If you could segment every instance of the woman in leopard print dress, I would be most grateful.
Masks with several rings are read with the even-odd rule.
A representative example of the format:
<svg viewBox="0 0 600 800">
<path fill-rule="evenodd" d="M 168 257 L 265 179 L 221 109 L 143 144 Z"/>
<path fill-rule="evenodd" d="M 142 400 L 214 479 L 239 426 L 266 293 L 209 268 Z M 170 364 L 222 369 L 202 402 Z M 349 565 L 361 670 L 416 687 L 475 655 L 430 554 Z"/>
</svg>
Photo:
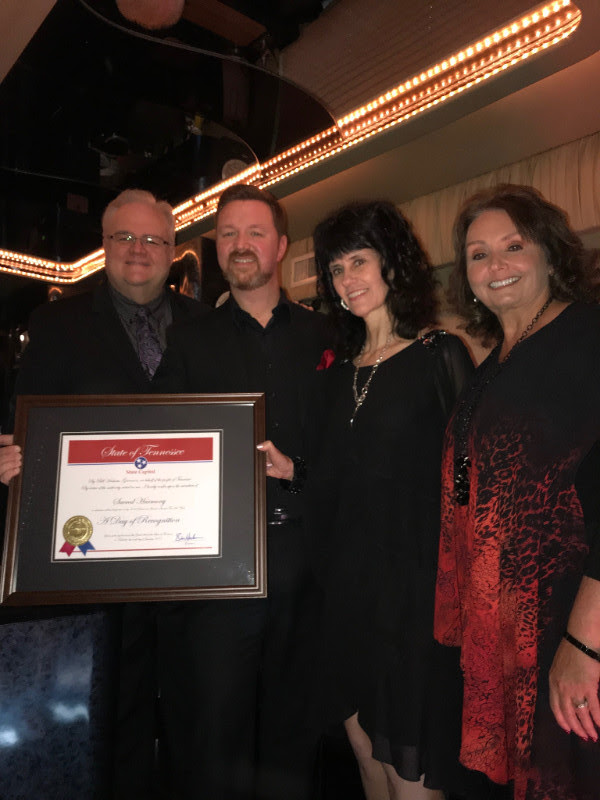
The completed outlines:
<svg viewBox="0 0 600 800">
<path fill-rule="evenodd" d="M 503 185 L 481 193 L 468 200 L 455 225 L 456 265 L 452 287 L 457 309 L 468 318 L 467 331 L 498 342 L 462 396 L 448 428 L 443 471 L 442 526 L 436 600 L 435 634 L 441 644 L 460 646 L 464 686 L 461 762 L 488 777 L 487 796 L 522 800 L 597 800 L 600 796 L 600 704 L 598 698 L 600 668 L 600 308 L 592 303 L 595 291 L 591 264 L 562 212 L 529 187 Z"/>
</svg>

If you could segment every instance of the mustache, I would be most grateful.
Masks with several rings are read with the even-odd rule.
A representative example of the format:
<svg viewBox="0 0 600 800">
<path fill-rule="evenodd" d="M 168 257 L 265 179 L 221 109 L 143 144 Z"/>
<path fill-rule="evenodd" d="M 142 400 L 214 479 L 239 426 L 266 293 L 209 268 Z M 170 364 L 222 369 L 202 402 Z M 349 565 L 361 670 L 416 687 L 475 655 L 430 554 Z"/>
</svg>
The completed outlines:
<svg viewBox="0 0 600 800">
<path fill-rule="evenodd" d="M 228 260 L 231 263 L 234 259 L 239 258 L 251 258 L 256 260 L 256 256 L 252 251 L 244 250 L 235 250 L 230 253 Z"/>
</svg>

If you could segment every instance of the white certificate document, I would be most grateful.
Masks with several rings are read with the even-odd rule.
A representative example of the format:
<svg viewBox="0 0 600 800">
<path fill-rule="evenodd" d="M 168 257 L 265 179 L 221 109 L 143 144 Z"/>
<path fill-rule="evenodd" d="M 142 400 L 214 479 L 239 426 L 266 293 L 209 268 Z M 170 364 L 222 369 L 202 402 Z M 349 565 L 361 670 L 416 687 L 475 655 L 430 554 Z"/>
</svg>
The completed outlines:
<svg viewBox="0 0 600 800">
<path fill-rule="evenodd" d="M 146 433 L 61 433 L 52 554 L 52 561 L 71 562 L 85 560 L 171 558 L 179 556 L 219 556 L 221 547 L 221 431 Z"/>
</svg>

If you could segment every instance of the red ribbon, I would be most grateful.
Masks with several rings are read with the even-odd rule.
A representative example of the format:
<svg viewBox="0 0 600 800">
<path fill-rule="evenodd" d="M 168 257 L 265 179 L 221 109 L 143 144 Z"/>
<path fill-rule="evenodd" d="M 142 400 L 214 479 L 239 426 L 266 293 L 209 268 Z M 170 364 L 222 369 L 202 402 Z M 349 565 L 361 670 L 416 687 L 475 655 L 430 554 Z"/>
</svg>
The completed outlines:
<svg viewBox="0 0 600 800">
<path fill-rule="evenodd" d="M 317 367 L 317 370 L 324 370 L 329 368 L 335 360 L 335 355 L 334 351 L 330 349 L 326 349 L 323 353 L 320 361 Z"/>
</svg>

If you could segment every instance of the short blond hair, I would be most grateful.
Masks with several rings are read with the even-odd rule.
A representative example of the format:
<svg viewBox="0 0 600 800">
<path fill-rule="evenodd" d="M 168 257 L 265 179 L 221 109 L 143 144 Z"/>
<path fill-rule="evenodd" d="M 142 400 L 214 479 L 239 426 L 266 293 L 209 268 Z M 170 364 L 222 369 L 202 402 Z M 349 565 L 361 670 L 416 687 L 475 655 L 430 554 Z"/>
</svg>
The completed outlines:
<svg viewBox="0 0 600 800">
<path fill-rule="evenodd" d="M 110 218 L 115 211 L 124 206 L 131 203 L 140 203 L 155 207 L 163 216 L 167 224 L 170 234 L 171 244 L 173 244 L 175 239 L 175 224 L 172 207 L 167 201 L 160 201 L 149 191 L 138 189 L 127 189 L 122 192 L 108 204 L 103 213 L 102 220 L 102 228 L 104 233 Z"/>
</svg>

